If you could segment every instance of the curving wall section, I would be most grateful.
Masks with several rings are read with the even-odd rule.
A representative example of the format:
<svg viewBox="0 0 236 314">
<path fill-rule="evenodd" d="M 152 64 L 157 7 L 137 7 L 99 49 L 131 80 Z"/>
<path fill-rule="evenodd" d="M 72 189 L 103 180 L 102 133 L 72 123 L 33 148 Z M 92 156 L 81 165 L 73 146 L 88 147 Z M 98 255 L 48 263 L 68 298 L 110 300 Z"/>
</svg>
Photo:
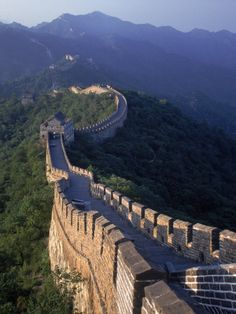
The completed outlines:
<svg viewBox="0 0 236 314">
<path fill-rule="evenodd" d="M 67 172 L 62 170 L 55 167 L 53 167 L 50 150 L 49 138 L 48 136 L 46 143 L 46 176 L 49 183 L 53 182 L 57 182 L 59 180 L 64 178 L 64 179 L 68 180 L 69 176 Z M 63 146 L 64 148 L 64 145 Z"/>
<path fill-rule="evenodd" d="M 173 282 L 177 282 L 181 284 L 186 291 L 190 294 L 193 299 L 202 304 L 204 308 L 215 313 L 236 313 L 236 264 L 230 264 L 226 265 L 206 266 L 189 269 L 184 272 L 175 272 L 171 274 L 171 279 Z"/>
<path fill-rule="evenodd" d="M 46 167 L 48 182 L 55 182 L 54 191 L 54 201 L 49 240 L 49 252 L 52 270 L 57 267 L 71 271 L 75 270 L 81 273 L 85 280 L 81 285 L 82 288 L 75 301 L 80 312 L 87 313 L 129 314 L 134 313 L 150 314 L 167 313 L 206 313 L 203 308 L 195 308 L 192 303 L 186 300 L 186 296 L 182 292 L 178 294 L 167 283 L 173 284 L 178 283 L 194 298 L 208 310 L 214 313 L 236 313 L 236 266 L 231 263 L 236 263 L 236 234 L 227 230 L 221 231 L 216 228 L 174 219 L 133 201 L 120 193 L 94 181 L 93 173 L 84 169 L 71 165 L 65 150 L 63 138 L 60 137 L 61 146 L 69 171 L 64 171 L 55 167 L 52 162 L 49 139 L 46 144 Z M 140 232 L 158 242 L 171 247 L 179 254 L 198 261 L 217 265 L 178 272 L 173 268 L 168 271 L 160 267 L 155 267 L 147 262 L 137 250 L 131 240 L 127 238 L 117 227 L 96 211 L 80 211 L 67 199 L 67 190 L 71 185 L 70 174 L 87 177 L 90 181 L 90 194 L 95 198 L 101 199 Z M 118 123 L 124 123 L 122 118 Z M 228 265 L 221 265 L 221 263 L 228 263 Z"/>
<path fill-rule="evenodd" d="M 213 313 L 236 313 L 236 233 L 227 230 L 221 231 L 218 228 L 206 226 L 201 224 L 192 224 L 189 222 L 175 219 L 166 215 L 161 214 L 141 204 L 135 202 L 104 185 L 91 182 L 90 186 L 92 195 L 97 198 L 102 199 L 111 206 L 127 221 L 145 235 L 163 244 L 171 247 L 179 254 L 197 261 L 216 265 L 210 266 L 199 267 L 180 272 L 176 271 L 172 264 L 169 271 L 169 282 L 179 282 L 185 291 L 195 300 L 207 310 Z"/>
<path fill-rule="evenodd" d="M 137 203 L 104 185 L 92 181 L 90 186 L 93 197 L 102 199 L 109 205 L 119 212 L 120 215 L 141 232 L 157 241 L 174 248 L 177 253 L 197 261 L 209 264 L 216 262 L 227 263 L 236 263 L 236 233 L 226 230 L 222 231 L 215 227 L 211 227 L 197 223 L 196 225 L 189 222 L 175 219 L 169 216 L 157 212 L 141 204 Z"/>
<path fill-rule="evenodd" d="M 120 93 L 117 91 L 113 89 L 109 89 L 108 91 L 112 91 L 115 95 L 115 97 L 116 111 L 111 114 L 110 116 L 103 120 L 98 122 L 98 123 L 83 128 L 77 129 L 74 131 L 78 134 L 89 134 L 93 137 L 96 142 L 101 142 L 106 139 L 114 136 L 117 130 L 117 129 L 122 127 L 127 117 L 128 109 L 126 98 Z"/>
<path fill-rule="evenodd" d="M 58 169 L 54 168 L 50 162 L 46 166 L 53 167 L 46 172 L 49 177 L 51 182 L 55 182 L 54 189 L 54 204 L 53 206 L 49 240 L 49 252 L 52 271 L 58 267 L 64 270 L 80 272 L 85 279 L 83 290 L 86 290 L 85 296 L 79 295 L 75 301 L 78 306 L 79 311 L 86 313 L 128 314 L 135 313 L 171 313 L 168 311 L 180 310 L 184 313 L 196 313 L 183 299 L 178 297 L 163 281 L 167 281 L 167 272 L 161 267 L 153 267 L 139 254 L 131 240 L 127 239 L 119 229 L 99 213 L 95 211 L 81 211 L 76 208 L 69 201 L 66 196 L 66 191 L 70 185 L 69 174 L 64 179 L 64 172 L 57 182 L 56 180 L 62 172 Z M 84 175 L 92 180 L 92 173 L 83 169 L 75 167 L 69 164 L 71 171 L 80 175 Z M 165 286 L 165 303 L 163 297 L 163 293 L 155 288 L 156 283 L 161 287 Z M 48 146 L 46 153 L 48 162 L 50 161 L 50 147 Z"/>
<path fill-rule="evenodd" d="M 77 210 L 67 199 L 64 193 L 67 183 L 63 180 L 55 184 L 55 194 L 51 228 L 51 233 L 56 231 L 61 242 L 61 255 L 57 253 L 52 244 L 49 246 L 50 256 L 53 270 L 59 264 L 63 264 L 58 260 L 61 258 L 65 260 L 64 267 L 71 270 L 75 269 L 81 272 L 83 276 L 90 282 L 90 296 L 93 301 L 93 313 L 138 313 L 142 305 L 142 296 L 144 293 L 144 287 L 162 279 L 166 279 L 166 274 L 163 269 L 153 269 L 136 250 L 132 242 L 125 237 L 120 230 L 97 212 L 93 211 L 85 212 Z"/>
</svg>

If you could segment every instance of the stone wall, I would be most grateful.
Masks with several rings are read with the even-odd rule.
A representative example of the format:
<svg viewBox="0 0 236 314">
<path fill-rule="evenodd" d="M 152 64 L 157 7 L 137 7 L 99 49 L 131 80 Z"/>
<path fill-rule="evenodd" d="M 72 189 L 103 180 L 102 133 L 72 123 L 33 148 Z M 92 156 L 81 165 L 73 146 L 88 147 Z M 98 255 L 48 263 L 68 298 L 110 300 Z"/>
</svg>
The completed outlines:
<svg viewBox="0 0 236 314">
<path fill-rule="evenodd" d="M 127 117 L 128 109 L 126 98 L 120 93 L 118 91 L 111 89 L 107 91 L 112 91 L 115 95 L 116 109 L 117 110 L 110 115 L 110 116 L 103 120 L 93 125 L 91 125 L 87 127 L 76 129 L 76 133 L 78 134 L 82 133 L 83 134 L 90 134 L 96 142 L 101 142 L 106 139 L 114 136 L 117 130 L 117 129 L 122 127 Z"/>
<path fill-rule="evenodd" d="M 89 306 L 92 307 L 91 313 L 118 313 L 123 314 L 136 313 L 140 313 L 142 308 L 142 302 L 145 297 L 145 287 L 167 279 L 167 273 L 160 267 L 154 269 L 137 251 L 133 243 L 123 235 L 120 230 L 97 212 L 93 211 L 85 212 L 80 211 L 73 207 L 66 198 L 65 193 L 67 185 L 65 180 L 61 180 L 55 184 L 54 202 L 49 242 L 49 250 L 52 269 L 58 266 L 68 270 L 75 270 L 81 272 L 88 283 L 89 294 L 93 302 L 89 305 L 83 301 L 83 307 L 89 314 Z M 188 308 L 184 301 L 181 301 L 184 307 Z"/>
<path fill-rule="evenodd" d="M 47 141 L 46 150 L 47 177 L 50 182 L 55 182 L 55 191 L 49 242 L 49 251 L 52 269 L 57 266 L 71 271 L 75 270 L 81 273 L 86 280 L 82 285 L 83 291 L 77 295 L 75 303 L 80 305 L 79 309 L 86 314 L 94 313 L 123 314 L 186 313 L 197 313 L 185 302 L 183 297 L 176 294 L 164 281 L 178 282 L 202 304 L 214 313 L 222 313 L 234 309 L 234 304 L 236 268 L 231 265 L 225 266 L 219 265 L 212 269 L 197 269 L 179 273 L 172 272 L 169 279 L 165 270 L 160 267 L 155 269 L 138 253 L 133 243 L 114 225 L 95 211 L 79 211 L 66 199 L 66 190 L 69 185 L 69 173 L 53 167 L 50 152 L 50 145 Z M 236 234 L 227 230 L 221 231 L 216 228 L 174 219 L 133 201 L 120 193 L 100 184 L 94 182 L 93 173 L 81 168 L 72 166 L 67 156 L 61 135 L 61 143 L 69 170 L 74 173 L 90 178 L 90 189 L 93 197 L 101 199 L 109 205 L 113 206 L 115 210 L 135 228 L 149 237 L 175 249 L 177 253 L 193 259 L 207 263 L 231 263 L 236 262 Z M 215 288 L 212 295 L 208 290 Z M 211 286 L 212 282 L 216 283 L 215 287 Z M 211 300 L 205 302 L 201 299 Z"/>
<path fill-rule="evenodd" d="M 70 171 L 76 174 L 84 176 L 88 178 L 93 182 L 93 173 L 85 169 L 79 167 L 73 166 L 70 162 L 65 149 L 64 141 L 62 135 L 60 138 L 62 148 L 65 158 L 66 161 Z M 68 179 L 68 174 L 67 177 Z"/>
<path fill-rule="evenodd" d="M 188 270 L 185 272 L 171 272 L 170 279 L 171 282 L 179 282 L 183 287 L 192 297 L 195 300 L 209 311 L 213 313 L 236 313 L 236 263 L 236 244 L 236 233 L 226 230 L 222 231 L 217 228 L 207 226 L 200 224 L 192 224 L 186 221 L 176 220 L 166 215 L 158 213 L 153 210 L 135 202 L 119 193 L 103 185 L 92 182 L 90 186 L 91 193 L 94 197 L 102 199 L 109 205 L 113 206 L 114 209 L 135 228 L 137 228 L 147 236 L 159 242 L 167 245 L 175 249 L 177 253 L 197 261 L 203 262 L 207 264 L 216 263 L 228 263 L 227 265 L 219 264 L 212 266 L 200 267 Z M 165 306 L 167 309 L 169 304 L 168 298 L 171 296 L 172 301 L 175 297 L 173 291 L 164 293 L 158 289 L 159 283 L 151 287 L 145 289 L 145 297 L 143 301 L 142 313 L 165 313 Z M 176 313 L 179 305 L 181 309 L 181 301 L 179 298 L 176 304 Z M 160 298 L 156 298 L 159 290 Z"/>
<path fill-rule="evenodd" d="M 132 242 L 114 225 L 96 211 L 81 212 L 71 204 L 66 197 L 66 191 L 69 186 L 68 173 L 67 178 L 63 178 L 54 183 L 54 202 L 50 229 L 49 244 L 49 252 L 52 271 L 57 268 L 71 272 L 74 271 L 80 272 L 85 281 L 80 284 L 81 291 L 76 294 L 74 303 L 78 310 L 86 314 L 114 314 L 139 314 L 145 310 L 144 300 L 149 300 L 149 295 L 146 296 L 145 288 L 153 284 L 162 283 L 167 280 L 167 274 L 165 270 L 160 267 L 153 268 L 138 252 Z M 93 178 L 92 173 L 81 168 L 73 167 L 69 162 L 68 166 L 73 172 L 84 175 L 89 178 L 93 183 Z M 47 173 L 51 177 L 54 172 L 53 167 L 50 156 L 50 146 L 47 147 L 47 165 L 52 167 Z M 177 302 L 182 304 L 185 313 L 195 313 L 187 304 L 176 296 Z M 105 201 L 110 202 L 113 197 L 119 199 L 119 195 L 107 189 L 109 196 Z M 153 306 L 153 310 L 147 313 L 160 313 L 156 310 L 162 306 L 157 300 Z M 169 305 L 172 312 L 176 309 L 176 303 Z M 66 155 L 62 137 L 60 138 L 65 155 L 65 159 L 69 160 Z M 105 187 L 100 185 L 102 196 L 104 192 Z M 138 211 L 140 207 L 136 204 Z M 153 295 L 155 299 L 155 291 Z"/>
<path fill-rule="evenodd" d="M 185 290 L 189 292 L 193 298 L 199 303 L 203 305 L 206 309 L 218 314 L 225 313 L 236 313 L 236 264 L 229 265 L 223 265 L 200 267 L 195 268 L 187 270 L 184 272 L 180 272 L 172 273 L 171 276 L 172 281 L 176 281 L 182 284 Z"/>
<path fill-rule="evenodd" d="M 189 222 L 175 219 L 166 215 L 162 214 L 135 202 L 115 191 L 101 184 L 97 184 L 92 181 L 90 186 L 92 195 L 96 198 L 104 199 L 106 203 L 114 207 L 124 219 L 127 219 L 134 227 L 138 229 L 146 235 L 158 241 L 174 248 L 178 254 L 182 255 L 197 261 L 209 264 L 219 261 L 222 263 L 236 263 L 236 233 L 226 230 L 222 231 L 217 228 L 199 224 L 193 224 Z"/>
<path fill-rule="evenodd" d="M 46 141 L 46 176 L 49 183 L 54 182 L 56 182 L 61 179 L 68 179 L 68 174 L 67 172 L 57 168 L 53 166 L 51 158 L 50 147 L 49 142 L 49 138 L 47 138 Z M 69 184 L 69 181 L 67 181 L 67 184 Z M 62 141 L 62 136 L 61 139 Z M 64 148 L 64 143 L 63 146 Z"/>
<path fill-rule="evenodd" d="M 163 314 L 161 313 L 173 314 L 177 313 L 182 314 L 189 314 L 193 312 L 192 308 L 190 307 L 177 296 L 169 287 L 165 282 L 161 281 L 145 288 L 145 296 L 143 299 L 142 310 L 141 314 L 150 314 L 148 313 L 157 314 Z M 203 314 L 204 310 L 200 312 Z"/>
</svg>

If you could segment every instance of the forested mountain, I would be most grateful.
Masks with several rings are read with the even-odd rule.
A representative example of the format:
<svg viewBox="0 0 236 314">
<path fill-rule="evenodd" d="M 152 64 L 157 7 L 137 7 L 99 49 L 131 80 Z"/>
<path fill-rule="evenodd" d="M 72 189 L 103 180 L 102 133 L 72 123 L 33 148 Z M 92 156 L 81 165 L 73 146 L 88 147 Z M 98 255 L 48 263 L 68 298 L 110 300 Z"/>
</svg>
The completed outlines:
<svg viewBox="0 0 236 314">
<path fill-rule="evenodd" d="M 227 137 L 223 132 L 211 129 L 205 125 L 200 125 L 186 118 L 168 102 L 132 92 L 125 92 L 129 105 L 129 113 L 124 128 L 120 129 L 116 137 L 101 145 L 97 145 L 88 137 L 81 137 L 70 149 L 70 156 L 73 162 L 94 170 L 97 178 L 103 182 L 140 202 L 144 203 L 158 211 L 164 212 L 176 217 L 205 223 L 235 230 L 235 221 L 236 201 L 235 197 L 236 179 L 236 143 Z M 38 134 L 40 123 L 58 110 L 63 111 L 67 116 L 72 118 L 77 126 L 89 124 L 104 118 L 114 110 L 114 105 L 109 96 L 75 95 L 62 90 L 57 96 L 44 95 L 36 97 L 35 102 L 23 106 L 18 98 L 14 97 L 8 100 L 1 99 L 0 112 L 0 154 L 1 158 L 0 197 L 0 312 L 4 314 L 15 313 L 57 313 L 64 314 L 70 312 L 70 297 L 67 292 L 61 297 L 49 273 L 46 245 L 52 202 L 52 191 L 47 185 L 45 178 L 45 169 L 44 148 L 40 146 Z M 76 274 L 76 281 L 80 279 Z"/>
<path fill-rule="evenodd" d="M 39 124 L 60 109 L 75 120 L 76 125 L 88 125 L 104 118 L 114 111 L 114 102 L 106 95 L 99 96 L 91 95 L 74 95 L 67 92 L 62 92 L 56 97 L 45 95 L 38 98 L 34 103 L 23 106 L 20 100 L 14 97 L 8 100 L 0 100 L 0 165 L 1 169 L 0 176 L 0 314 L 9 314 L 25 313 L 34 314 L 52 313 L 65 314 L 71 313 L 71 294 L 65 288 L 65 280 L 80 280 L 79 274 L 75 274 L 70 277 L 64 277 L 62 273 L 51 274 L 47 250 L 47 242 L 53 199 L 53 190 L 46 181 L 45 170 L 45 148 L 39 144 Z M 53 280 L 55 277 L 63 280 L 57 289 Z M 60 288 L 65 292 L 61 294 Z"/>
<path fill-rule="evenodd" d="M 119 27 L 111 27 L 114 23 L 113 18 L 96 13 L 85 16 L 75 16 L 65 15 L 51 23 L 28 30 L 24 30 L 20 27 L 2 26 L 1 36 L 2 48 L 0 52 L 0 59 L 3 65 L 12 66 L 15 62 L 15 72 L 12 72 L 12 77 L 16 77 L 22 74 L 33 72 L 58 61 L 67 53 L 77 55 L 83 59 L 88 60 L 109 80 L 120 87 L 133 88 L 155 94 L 176 95 L 185 95 L 198 90 L 205 93 L 214 99 L 232 101 L 236 98 L 235 86 L 236 78 L 236 69 L 225 67 L 219 62 L 213 65 L 209 62 L 204 62 L 196 58 L 167 48 L 156 40 L 163 37 L 162 31 L 173 34 L 173 29 L 160 29 L 149 26 L 136 25 L 128 23 L 133 31 L 128 27 L 126 22 L 118 21 Z M 177 35 L 175 39 L 171 38 L 171 43 L 176 42 L 176 46 L 181 46 L 179 39 L 184 33 L 174 31 Z M 232 35 L 232 44 L 228 51 L 234 55 L 234 36 Z M 153 40 L 150 39 L 151 35 L 146 31 L 154 28 Z M 209 54 L 201 44 L 203 54 L 210 57 L 210 52 Z M 8 63 L 7 60 L 4 56 L 10 59 Z M 133 32 L 138 33 L 134 37 Z M 70 36 L 70 32 L 75 35 Z M 143 27 L 145 31 L 141 32 Z M 189 44 L 193 46 L 190 40 Z M 4 77 L 4 70 L 2 76 Z"/>
<path fill-rule="evenodd" d="M 211 32 L 199 29 L 195 29 L 189 32 L 185 33 L 168 26 L 158 27 L 148 24 L 137 25 L 129 22 L 123 21 L 117 18 L 106 15 L 100 12 L 95 12 L 90 14 L 77 16 L 69 14 L 65 14 L 56 19 L 51 22 L 41 24 L 33 28 L 34 31 L 48 33 L 67 38 L 77 38 L 89 34 L 101 37 L 113 34 L 133 40 L 149 42 L 163 49 L 169 53 L 181 55 L 205 63 L 220 66 L 232 67 L 236 68 L 236 62 L 235 58 L 236 50 L 236 34 L 224 30 L 217 32 Z"/>
<path fill-rule="evenodd" d="M 83 167 L 92 166 L 99 180 L 128 196 L 160 212 L 164 212 L 177 218 L 235 230 L 236 200 L 235 196 L 236 180 L 236 142 L 227 137 L 222 131 L 212 129 L 205 125 L 198 124 L 183 116 L 180 111 L 167 102 L 132 92 L 125 93 L 129 106 L 128 118 L 124 126 L 114 139 L 109 140 L 102 145 L 96 145 L 87 138 L 79 137 L 70 150 L 70 156 L 73 162 Z"/>
<path fill-rule="evenodd" d="M 235 59 L 236 45 L 236 35 L 227 31 L 211 32 L 196 30 L 186 33 L 180 32 L 170 27 L 155 27 L 151 25 L 136 25 L 96 12 L 82 16 L 76 16 L 65 14 L 49 23 L 43 23 L 30 29 L 16 23 L 10 24 L 0 24 L 0 82 L 4 83 L 0 88 L 0 93 L 5 95 L 13 90 L 18 93 L 23 90 L 33 92 L 47 91 L 47 89 L 75 84 L 86 85 L 99 82 L 106 83 L 122 88 L 141 91 L 160 97 L 167 97 L 187 114 L 196 119 L 221 127 L 232 136 L 236 134 L 236 122 L 233 118 L 236 114 L 236 63 Z M 76 61 L 66 66 L 62 65 L 62 61 L 66 53 L 76 57 Z M 4 82 L 15 79 L 13 84 Z M 34 80 L 29 76 L 36 74 Z"/>
</svg>

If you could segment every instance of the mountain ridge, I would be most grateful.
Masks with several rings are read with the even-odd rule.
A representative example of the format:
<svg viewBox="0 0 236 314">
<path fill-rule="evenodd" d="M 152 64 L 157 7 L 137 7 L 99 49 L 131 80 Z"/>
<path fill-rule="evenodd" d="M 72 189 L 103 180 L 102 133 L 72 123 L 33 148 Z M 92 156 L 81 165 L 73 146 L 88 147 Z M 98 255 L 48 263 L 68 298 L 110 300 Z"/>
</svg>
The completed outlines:
<svg viewBox="0 0 236 314">
<path fill-rule="evenodd" d="M 215 32 L 199 29 L 194 29 L 188 32 L 182 32 L 170 26 L 163 26 L 159 27 L 149 24 L 136 24 L 128 21 L 124 21 L 116 17 L 112 17 L 100 12 L 95 12 L 85 15 L 80 15 L 64 14 L 62 18 L 60 17 L 46 24 L 41 27 L 37 27 L 37 31 L 51 33 L 65 37 L 75 38 L 82 32 L 89 33 L 98 36 L 103 36 L 116 33 L 130 39 L 143 40 L 150 42 L 166 50 L 166 52 L 175 53 L 188 57 L 194 57 L 197 61 L 204 62 L 208 64 L 221 64 L 228 67 L 234 66 L 236 69 L 236 62 L 234 56 L 236 52 L 236 34 L 232 32 L 223 30 Z M 233 51 L 231 55 L 227 52 L 228 46 L 227 42 L 224 37 L 222 39 L 222 34 L 227 37 L 226 39 L 231 41 Z M 204 54 L 201 48 L 203 45 L 209 55 L 209 58 L 199 53 Z M 216 53 L 216 48 L 219 50 L 222 45 L 221 52 L 217 50 L 218 58 L 214 57 Z M 179 42 L 178 47 L 175 46 L 177 39 Z M 226 56 L 229 61 L 225 62 Z M 209 45 L 209 41 L 211 41 L 212 45 Z M 62 25 L 64 21 L 66 24 Z"/>
<path fill-rule="evenodd" d="M 32 28 L 25 28 L 16 23 L 10 24 L 0 24 L 0 39 L 2 44 L 0 50 L 0 83 L 17 79 L 16 83 L 1 87 L 0 91 L 23 85 L 20 78 L 38 74 L 44 70 L 46 74 L 40 74 L 41 78 L 40 85 L 47 86 L 64 86 L 76 84 L 86 85 L 100 82 L 126 89 L 142 91 L 152 95 L 183 99 L 183 103 L 178 106 L 191 117 L 201 118 L 205 121 L 215 122 L 221 120 L 218 126 L 233 125 L 229 129 L 236 135 L 236 126 L 232 119 L 236 105 L 236 58 L 236 34 L 227 31 L 213 32 L 196 29 L 186 33 L 177 30 L 171 27 L 158 27 L 148 24 L 136 24 L 111 17 L 99 12 L 86 15 L 77 15 L 65 14 L 51 22 L 40 24 Z M 79 57 L 76 64 L 67 71 L 53 73 L 52 69 L 68 54 Z M 200 112 L 190 111 L 193 93 L 203 94 L 212 100 L 203 101 L 210 106 L 206 111 L 202 105 L 195 107 Z M 29 85 L 31 90 L 35 80 L 26 78 L 27 83 L 24 89 Z M 225 109 L 217 103 L 225 103 Z M 220 114 L 225 117 L 225 122 L 220 118 Z M 217 108 L 216 112 L 213 111 L 214 103 Z M 46 84 L 42 82 L 44 76 Z"/>
</svg>

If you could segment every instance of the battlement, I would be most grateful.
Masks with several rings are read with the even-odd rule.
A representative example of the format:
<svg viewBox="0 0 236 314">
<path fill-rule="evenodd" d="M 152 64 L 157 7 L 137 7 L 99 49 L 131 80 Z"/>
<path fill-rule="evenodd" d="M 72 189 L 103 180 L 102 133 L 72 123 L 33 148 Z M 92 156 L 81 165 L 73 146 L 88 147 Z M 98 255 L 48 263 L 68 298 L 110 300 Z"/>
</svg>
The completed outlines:
<svg viewBox="0 0 236 314">
<path fill-rule="evenodd" d="M 115 135 L 117 129 L 122 127 L 127 117 L 128 108 L 126 99 L 122 94 L 115 90 L 109 87 L 105 88 L 99 88 L 97 87 L 99 91 L 104 92 L 111 92 L 115 94 L 115 98 L 116 110 L 111 115 L 95 124 L 85 127 L 77 129 L 74 131 L 78 134 L 82 133 L 83 134 L 89 134 L 93 137 L 95 141 L 100 142 Z M 86 89 L 89 93 L 94 90 L 92 86 L 91 88 Z"/>
<path fill-rule="evenodd" d="M 66 163 L 66 171 L 56 168 L 52 161 L 51 149 L 48 138 L 46 145 L 46 161 L 47 177 L 50 182 L 55 182 L 54 189 L 54 201 L 49 240 L 49 252 L 52 271 L 57 267 L 71 271 L 79 271 L 86 280 L 87 292 L 89 296 L 91 309 L 83 311 L 87 313 L 131 314 L 174 313 L 204 313 L 204 309 L 196 310 L 182 293 L 177 294 L 167 285 L 167 281 L 180 283 L 186 291 L 194 295 L 198 303 L 203 305 L 207 309 L 219 314 L 222 308 L 227 313 L 236 312 L 235 299 L 235 268 L 230 263 L 236 263 L 236 233 L 226 230 L 222 231 L 217 228 L 175 219 L 136 202 L 109 187 L 94 181 L 93 173 L 87 170 L 72 165 L 67 156 L 62 135 L 60 138 L 61 150 Z M 173 271 L 169 273 L 161 266 L 153 266 L 140 254 L 132 240 L 128 237 L 115 225 L 95 210 L 79 210 L 70 200 L 68 192 L 72 183 L 70 177 L 75 174 L 85 177 L 89 182 L 90 192 L 94 199 L 100 199 L 114 210 L 136 230 L 160 244 L 172 248 L 178 254 L 205 264 L 219 263 L 229 263 L 227 265 L 206 266 L 214 268 L 207 269 L 203 268 L 192 269 L 181 272 Z M 222 292 L 220 282 L 215 286 L 214 296 L 210 296 L 210 280 L 229 280 L 230 284 Z M 222 278 L 218 276 L 227 266 L 229 270 Z M 220 304 L 216 293 L 222 294 Z M 208 291 L 201 281 L 207 281 Z M 78 199 L 81 193 L 78 189 Z M 209 279 L 210 272 L 213 277 Z M 226 292 L 230 289 L 230 293 Z"/>
<path fill-rule="evenodd" d="M 51 156 L 49 141 L 49 138 L 47 138 L 46 141 L 46 174 L 48 182 L 56 182 L 61 179 L 63 178 L 68 180 L 69 177 L 67 172 L 57 168 L 53 166 Z M 69 181 L 66 183 L 69 184 Z M 61 136 L 61 139 L 63 142 L 62 138 Z M 64 145 L 63 146 L 64 148 Z"/>
<path fill-rule="evenodd" d="M 122 194 L 102 185 L 91 182 L 91 193 L 94 197 L 103 199 L 121 215 L 131 223 L 133 227 L 138 229 L 146 235 L 162 243 L 174 248 L 178 254 L 182 255 L 197 261 L 209 264 L 219 261 L 223 263 L 236 263 L 236 233 L 226 230 L 222 231 L 217 228 L 199 224 L 193 224 L 187 221 L 177 220 L 169 216 L 157 212 L 140 204 L 134 202 Z M 116 200 L 114 197 L 116 194 Z"/>
<path fill-rule="evenodd" d="M 142 306 L 142 299 L 145 287 L 160 280 L 167 280 L 167 274 L 161 267 L 157 268 L 153 268 L 137 251 L 133 243 L 128 239 L 124 235 L 118 228 L 96 211 L 92 211 L 84 212 L 77 209 L 70 203 L 66 197 L 66 191 L 67 187 L 66 180 L 62 179 L 55 184 L 54 191 L 54 203 L 51 228 L 57 228 L 62 235 L 60 239 L 67 261 L 68 268 L 72 270 L 85 262 L 79 261 L 79 255 L 86 256 L 86 260 L 89 260 L 89 269 L 84 273 L 93 273 L 95 278 L 89 276 L 97 290 L 96 294 L 100 296 L 105 304 L 107 313 L 139 313 Z M 101 304 L 102 303 L 98 302 L 95 313 L 102 313 Z M 50 258 L 53 262 L 55 258 L 54 252 L 51 249 L 50 254 Z M 54 269 L 57 265 L 56 261 L 51 265 Z M 87 267 L 84 265 L 79 270 Z"/>
<path fill-rule="evenodd" d="M 171 280 L 174 282 L 179 282 L 183 287 L 191 296 L 194 299 L 199 303 L 203 305 L 207 310 L 211 311 L 215 309 L 215 313 L 236 313 L 236 291 L 235 287 L 236 277 L 236 264 L 232 264 L 228 265 L 225 265 L 209 266 L 205 266 L 189 269 L 183 272 L 175 272 L 171 274 Z"/>
<path fill-rule="evenodd" d="M 67 198 L 67 191 L 70 185 L 67 172 L 67 177 L 54 180 L 54 202 L 49 240 L 49 252 L 52 271 L 59 267 L 71 271 L 76 270 L 80 272 L 89 284 L 89 294 L 93 301 L 91 311 L 94 313 L 118 313 L 137 314 L 146 311 L 146 303 L 150 296 L 146 294 L 145 288 L 160 282 L 167 281 L 167 272 L 160 266 L 154 268 L 137 250 L 133 242 L 129 239 L 113 224 L 98 212 L 93 210 L 87 211 L 78 210 Z M 91 184 L 91 188 L 108 203 L 115 200 L 119 203 L 129 207 L 129 212 L 133 211 L 144 218 L 144 209 L 142 205 L 133 203 L 123 196 L 122 200 L 120 194 L 100 184 Z M 91 173 L 79 168 L 74 168 L 69 164 L 74 173 L 78 173 L 87 177 L 93 182 L 93 177 Z M 194 313 L 189 307 L 185 301 L 180 299 L 176 295 L 176 299 L 182 304 L 184 310 L 190 309 L 190 313 Z M 50 176 L 54 176 L 61 171 L 52 167 L 50 170 Z M 52 166 L 50 155 L 50 148 L 49 146 L 47 152 L 48 165 Z M 156 310 L 161 306 L 157 300 L 152 309 Z M 136 218 L 134 215 L 130 220 L 136 222 Z"/>
</svg>

